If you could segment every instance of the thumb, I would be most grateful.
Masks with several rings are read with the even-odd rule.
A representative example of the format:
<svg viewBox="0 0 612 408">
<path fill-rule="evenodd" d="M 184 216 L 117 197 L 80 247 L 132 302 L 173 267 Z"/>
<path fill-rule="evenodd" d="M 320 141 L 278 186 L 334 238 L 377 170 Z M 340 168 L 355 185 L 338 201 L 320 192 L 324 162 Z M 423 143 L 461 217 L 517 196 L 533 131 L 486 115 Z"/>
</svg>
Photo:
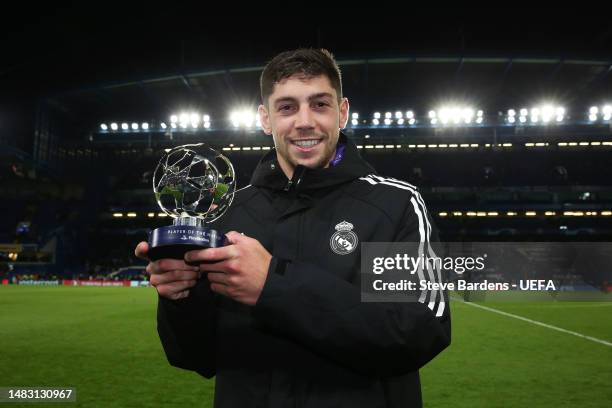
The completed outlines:
<svg viewBox="0 0 612 408">
<path fill-rule="evenodd" d="M 148 254 L 149 247 L 148 243 L 144 241 L 142 241 L 136 247 L 134 252 L 135 256 L 141 259 L 146 260 L 148 261 L 147 252 Z"/>
</svg>

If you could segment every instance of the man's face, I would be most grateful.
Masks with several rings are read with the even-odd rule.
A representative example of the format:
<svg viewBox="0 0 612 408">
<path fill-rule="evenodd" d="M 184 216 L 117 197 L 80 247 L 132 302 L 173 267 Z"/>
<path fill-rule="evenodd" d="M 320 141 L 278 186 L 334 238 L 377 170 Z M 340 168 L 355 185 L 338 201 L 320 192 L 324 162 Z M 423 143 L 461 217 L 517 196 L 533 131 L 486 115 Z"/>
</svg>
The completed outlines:
<svg viewBox="0 0 612 408">
<path fill-rule="evenodd" d="M 268 98 L 267 105 L 258 107 L 263 129 L 265 133 L 273 136 L 279 163 L 285 174 L 290 178 L 295 168 L 298 164 L 311 168 L 318 168 L 327 167 L 334 155 L 340 129 L 345 127 L 348 118 L 349 102 L 345 97 L 339 102 L 338 97 L 327 76 L 306 77 L 302 75 L 294 75 L 275 84 L 273 93 Z"/>
</svg>

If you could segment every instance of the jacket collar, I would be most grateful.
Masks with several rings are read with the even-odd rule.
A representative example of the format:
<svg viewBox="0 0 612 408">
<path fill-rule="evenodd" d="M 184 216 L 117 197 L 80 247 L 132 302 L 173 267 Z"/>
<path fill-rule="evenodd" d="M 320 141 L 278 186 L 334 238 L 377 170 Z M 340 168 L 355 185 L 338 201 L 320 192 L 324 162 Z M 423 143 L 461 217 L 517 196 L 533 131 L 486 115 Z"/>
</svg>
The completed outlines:
<svg viewBox="0 0 612 408">
<path fill-rule="evenodd" d="M 276 190 L 283 190 L 287 191 L 296 190 L 304 191 L 313 190 L 340 185 L 376 171 L 360 156 L 356 146 L 346 135 L 341 132 L 338 143 L 345 144 L 344 156 L 336 166 L 325 168 L 314 169 L 298 166 L 294 172 L 293 180 L 288 180 L 279 165 L 275 149 L 272 150 L 261 159 L 252 176 L 251 185 Z"/>
</svg>

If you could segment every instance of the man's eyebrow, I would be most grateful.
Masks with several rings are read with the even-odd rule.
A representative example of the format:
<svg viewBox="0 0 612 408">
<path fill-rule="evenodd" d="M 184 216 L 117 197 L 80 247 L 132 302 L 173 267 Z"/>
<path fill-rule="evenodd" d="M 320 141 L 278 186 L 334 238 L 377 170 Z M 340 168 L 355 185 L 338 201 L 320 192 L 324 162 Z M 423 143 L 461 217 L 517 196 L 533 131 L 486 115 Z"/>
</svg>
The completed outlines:
<svg viewBox="0 0 612 408">
<path fill-rule="evenodd" d="M 323 92 L 315 94 L 309 96 L 308 99 L 310 101 L 321 98 L 329 97 L 327 98 L 333 98 L 332 94 L 328 92 Z M 280 97 L 273 102 L 275 106 L 276 105 L 280 103 L 287 102 L 295 102 L 297 99 L 293 97 L 287 96 L 285 97 Z"/>
<path fill-rule="evenodd" d="M 326 97 L 333 98 L 333 96 L 331 93 L 325 92 L 321 92 L 323 93 L 319 93 L 309 96 L 308 100 L 310 100 L 322 98 Z"/>
<path fill-rule="evenodd" d="M 280 103 L 287 102 L 295 102 L 296 100 L 295 98 L 287 96 L 288 97 L 281 97 L 275 100 L 274 101 L 274 105 L 276 105 Z"/>
</svg>

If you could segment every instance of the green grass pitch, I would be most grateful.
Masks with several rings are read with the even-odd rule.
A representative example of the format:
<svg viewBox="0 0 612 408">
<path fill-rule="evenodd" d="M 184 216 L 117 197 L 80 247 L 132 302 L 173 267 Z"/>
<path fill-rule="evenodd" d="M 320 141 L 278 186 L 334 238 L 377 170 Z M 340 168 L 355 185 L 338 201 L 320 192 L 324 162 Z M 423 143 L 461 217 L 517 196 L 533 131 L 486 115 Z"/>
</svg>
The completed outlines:
<svg viewBox="0 0 612 408">
<path fill-rule="evenodd" d="M 37 287 L 0 286 L 0 387 L 35 386 L 72 386 L 77 388 L 77 402 L 51 405 L 74 407 L 163 407 L 212 406 L 214 380 L 206 380 L 196 374 L 168 366 L 157 336 L 155 322 L 156 292 L 149 288 Z M 425 407 L 612 407 L 612 347 L 454 301 L 452 305 L 453 344 L 421 371 Z M 612 343 L 612 302 L 486 302 L 484 305 Z M 11 407 L 34 405 L 10 403 Z"/>
</svg>

